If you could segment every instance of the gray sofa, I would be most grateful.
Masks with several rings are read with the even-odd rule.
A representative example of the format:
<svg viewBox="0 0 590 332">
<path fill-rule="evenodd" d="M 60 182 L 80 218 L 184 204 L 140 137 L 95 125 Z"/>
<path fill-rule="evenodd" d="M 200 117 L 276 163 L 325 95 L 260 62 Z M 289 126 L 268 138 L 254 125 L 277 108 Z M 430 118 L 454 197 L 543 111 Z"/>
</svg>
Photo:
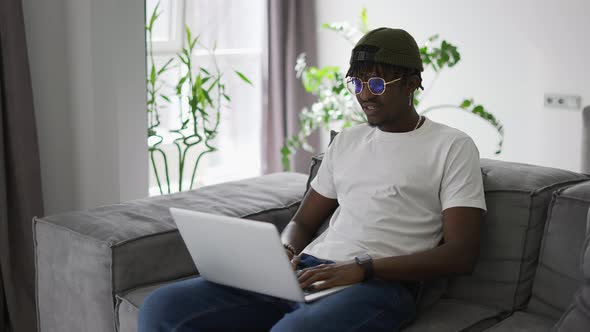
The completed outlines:
<svg viewBox="0 0 590 332">
<path fill-rule="evenodd" d="M 273 223 L 280 231 L 294 214 L 322 159 L 320 154 L 313 159 L 310 175 L 294 173 L 279 173 L 206 187 L 188 192 L 127 202 L 103 207 L 34 219 L 38 313 L 40 331 L 136 331 L 138 309 L 147 295 L 159 286 L 196 275 L 197 271 L 168 212 L 171 206 L 234 216 Z M 473 274 L 427 281 L 420 296 L 418 317 L 405 331 L 549 331 L 567 311 L 570 315 L 566 323 L 577 319 L 578 328 L 563 328 L 564 331 L 590 331 L 590 327 L 579 329 L 587 312 L 573 307 L 574 295 L 584 282 L 580 259 L 587 230 L 586 222 L 590 203 L 590 176 L 567 171 L 536 166 L 482 159 L 482 167 L 488 211 L 483 221 L 480 257 Z M 590 271 L 585 282 L 590 286 Z"/>
</svg>

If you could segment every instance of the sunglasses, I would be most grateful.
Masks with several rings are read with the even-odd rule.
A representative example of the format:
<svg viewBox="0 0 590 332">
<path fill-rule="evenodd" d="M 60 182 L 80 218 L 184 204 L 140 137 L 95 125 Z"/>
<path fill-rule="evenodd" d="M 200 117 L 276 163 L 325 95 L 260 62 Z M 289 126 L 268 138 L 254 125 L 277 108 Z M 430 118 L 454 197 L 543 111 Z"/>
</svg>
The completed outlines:
<svg viewBox="0 0 590 332">
<path fill-rule="evenodd" d="M 382 95 L 385 91 L 387 85 L 398 81 L 402 79 L 401 77 L 391 81 L 387 82 L 382 78 L 378 77 L 374 77 L 370 78 L 365 82 L 357 77 L 346 77 L 346 86 L 348 91 L 352 94 L 357 95 L 361 93 L 364 85 L 366 83 L 370 92 L 374 95 Z"/>
</svg>

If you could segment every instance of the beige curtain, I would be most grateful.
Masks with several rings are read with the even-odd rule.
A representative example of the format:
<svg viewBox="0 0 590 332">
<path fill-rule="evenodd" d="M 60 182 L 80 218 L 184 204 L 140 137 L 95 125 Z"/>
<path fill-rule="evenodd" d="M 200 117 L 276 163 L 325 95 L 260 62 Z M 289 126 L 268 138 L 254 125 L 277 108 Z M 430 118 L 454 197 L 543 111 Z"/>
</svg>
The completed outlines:
<svg viewBox="0 0 590 332">
<path fill-rule="evenodd" d="M 37 330 L 35 300 L 34 265 L 32 231 L 32 218 L 43 214 L 39 156 L 30 77 L 21 0 L 1 0 L 0 5 L 0 277 L 0 331 L 28 332 Z"/>
<path fill-rule="evenodd" d="M 315 0 L 283 0 L 279 1 L 269 0 L 267 5 L 268 11 L 268 65 L 266 86 L 267 96 L 266 108 L 263 113 L 263 123 L 262 162 L 264 174 L 283 170 L 280 151 L 286 137 L 298 132 L 298 115 L 303 106 L 311 106 L 315 99 L 304 90 L 300 82 L 296 77 L 294 69 L 297 57 L 302 52 L 306 52 L 308 64 L 317 65 L 316 46 L 316 36 L 317 28 L 315 10 Z M 291 171 L 308 172 L 312 154 L 302 151 L 292 158 Z M 309 143 L 317 151 L 319 144 L 319 136 L 316 131 L 309 139 Z"/>
</svg>

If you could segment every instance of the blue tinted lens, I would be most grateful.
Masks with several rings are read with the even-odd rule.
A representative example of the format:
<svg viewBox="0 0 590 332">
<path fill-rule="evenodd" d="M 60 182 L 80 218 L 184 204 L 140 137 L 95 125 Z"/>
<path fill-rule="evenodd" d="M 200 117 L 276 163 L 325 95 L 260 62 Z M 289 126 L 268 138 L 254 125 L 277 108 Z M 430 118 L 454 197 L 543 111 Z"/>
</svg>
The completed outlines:
<svg viewBox="0 0 590 332">
<path fill-rule="evenodd" d="M 361 92 L 363 84 L 361 80 L 357 78 L 353 78 L 352 81 L 353 86 L 354 84 L 354 92 L 355 94 L 359 94 Z"/>
<path fill-rule="evenodd" d="M 362 91 L 362 87 L 363 83 L 360 79 L 353 77 L 349 77 L 351 78 L 348 78 L 346 83 L 346 87 L 351 94 L 358 94 Z"/>
<path fill-rule="evenodd" d="M 381 78 L 370 78 L 368 82 L 369 89 L 373 94 L 377 94 L 378 95 L 383 93 L 385 88 L 385 81 Z"/>
</svg>

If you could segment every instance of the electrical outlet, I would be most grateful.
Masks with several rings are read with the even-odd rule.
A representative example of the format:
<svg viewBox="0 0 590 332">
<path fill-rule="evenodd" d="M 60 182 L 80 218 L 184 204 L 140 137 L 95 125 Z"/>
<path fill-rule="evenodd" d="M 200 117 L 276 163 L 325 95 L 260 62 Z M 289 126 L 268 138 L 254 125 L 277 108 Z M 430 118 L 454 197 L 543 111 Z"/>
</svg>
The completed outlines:
<svg viewBox="0 0 590 332">
<path fill-rule="evenodd" d="M 547 107 L 559 108 L 574 109 L 581 109 L 581 96 L 569 95 L 556 94 L 552 94 L 546 93 L 544 96 L 544 105 Z"/>
</svg>

